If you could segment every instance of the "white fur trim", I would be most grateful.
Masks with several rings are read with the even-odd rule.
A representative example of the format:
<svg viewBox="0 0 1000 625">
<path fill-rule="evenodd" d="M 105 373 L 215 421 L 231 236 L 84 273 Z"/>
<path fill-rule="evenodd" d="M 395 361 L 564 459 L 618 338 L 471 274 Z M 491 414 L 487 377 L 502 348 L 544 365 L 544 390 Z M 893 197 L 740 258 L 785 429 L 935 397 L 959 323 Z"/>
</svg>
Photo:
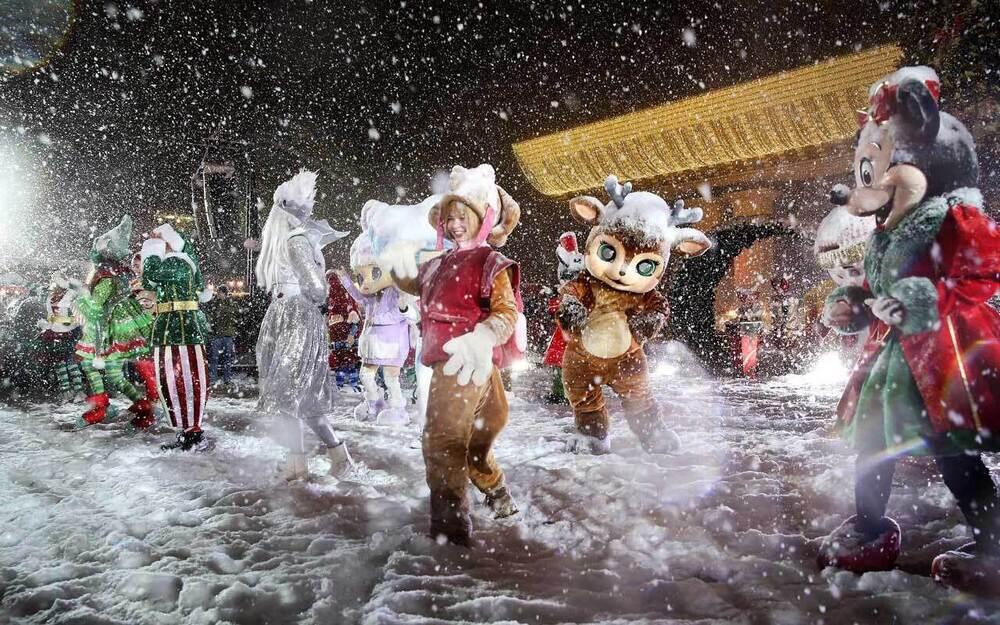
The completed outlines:
<svg viewBox="0 0 1000 625">
<path fill-rule="evenodd" d="M 143 244 L 140 253 L 141 262 L 145 263 L 146 259 L 153 256 L 163 259 L 166 253 L 166 241 L 159 239 L 147 239 Z"/>
<path fill-rule="evenodd" d="M 206 303 L 210 301 L 214 298 L 214 290 L 207 288 L 198 293 L 198 301 L 201 303 Z"/>
<path fill-rule="evenodd" d="M 175 230 L 171 224 L 162 224 L 153 229 L 153 232 L 158 235 L 177 252 L 182 252 L 184 245 L 184 241 L 180 234 Z"/>
<path fill-rule="evenodd" d="M 980 189 L 972 187 L 962 187 L 946 193 L 946 197 L 956 197 L 962 204 L 971 205 L 976 207 L 982 209 L 984 205 L 984 200 Z"/>
<path fill-rule="evenodd" d="M 167 254 L 163 257 L 165 261 L 166 260 L 172 258 L 178 258 L 189 264 L 193 270 L 197 271 L 197 267 L 193 260 L 188 254 L 179 252 L 172 252 Z"/>
</svg>

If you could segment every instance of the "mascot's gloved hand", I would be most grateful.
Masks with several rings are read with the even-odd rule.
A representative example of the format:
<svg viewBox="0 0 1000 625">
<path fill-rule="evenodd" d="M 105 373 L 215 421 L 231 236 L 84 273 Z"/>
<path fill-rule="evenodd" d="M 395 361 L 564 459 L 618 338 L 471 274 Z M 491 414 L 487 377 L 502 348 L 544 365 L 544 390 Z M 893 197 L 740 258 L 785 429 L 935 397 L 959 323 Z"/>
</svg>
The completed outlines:
<svg viewBox="0 0 1000 625">
<path fill-rule="evenodd" d="M 418 273 L 418 254 L 422 248 L 420 244 L 408 241 L 398 241 L 388 245 L 378 257 L 377 262 L 382 269 L 390 272 L 400 278 L 416 278 Z"/>
<path fill-rule="evenodd" d="M 566 295 L 562 297 L 556 316 L 562 328 L 568 331 L 578 331 L 583 327 L 588 315 L 586 308 L 579 299 L 571 295 Z"/>
<path fill-rule="evenodd" d="M 890 297 L 880 297 L 864 302 L 869 305 L 874 316 L 890 326 L 896 326 L 901 325 L 905 317 L 905 309 L 902 303 L 897 299 Z"/>
<path fill-rule="evenodd" d="M 445 375 L 457 375 L 457 380 L 460 385 L 467 385 L 470 381 L 477 386 L 485 384 L 489 378 L 494 366 L 492 361 L 493 349 L 497 342 L 497 338 L 494 332 L 486 325 L 479 323 L 475 327 L 473 331 L 457 337 L 450 340 L 443 345 L 443 351 L 451 356 L 442 368 Z"/>
<path fill-rule="evenodd" d="M 667 321 L 667 317 L 664 313 L 657 311 L 648 311 L 635 314 L 628 318 L 628 325 L 634 337 L 639 343 L 643 343 L 658 335 Z"/>
</svg>

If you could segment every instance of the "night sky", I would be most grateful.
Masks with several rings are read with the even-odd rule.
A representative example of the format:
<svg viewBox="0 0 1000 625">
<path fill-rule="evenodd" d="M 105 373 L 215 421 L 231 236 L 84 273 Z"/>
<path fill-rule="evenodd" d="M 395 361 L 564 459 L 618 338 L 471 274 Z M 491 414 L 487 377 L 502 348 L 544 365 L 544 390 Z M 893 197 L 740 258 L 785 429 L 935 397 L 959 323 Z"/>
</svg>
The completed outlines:
<svg viewBox="0 0 1000 625">
<path fill-rule="evenodd" d="M 562 202 L 545 198 L 532 189 L 513 161 L 512 142 L 725 86 L 906 36 L 927 26 L 912 17 L 922 9 L 901 3 L 789 2 L 417 2 L 346 2 L 296 0 L 192 2 L 164 1 L 79 2 L 67 42 L 42 67 L 0 77 L 0 134 L 8 169 L 21 172 L 31 185 L 31 203 L 17 218 L 18 239 L 31 241 L 31 249 L 60 258 L 80 255 L 89 243 L 90 226 L 102 230 L 127 210 L 145 227 L 155 210 L 189 211 L 189 175 L 196 170 L 210 135 L 222 141 L 208 155 L 251 160 L 258 174 L 258 193 L 268 204 L 275 185 L 301 166 L 321 169 L 319 212 L 340 228 L 350 228 L 365 198 L 416 202 L 428 193 L 428 180 L 435 170 L 490 161 L 497 169 L 499 183 L 523 204 L 523 229 L 512 238 L 511 253 L 552 249 L 559 229 L 572 226 Z M 22 4 L 31 0 L 0 0 L 0 4 Z"/>
</svg>

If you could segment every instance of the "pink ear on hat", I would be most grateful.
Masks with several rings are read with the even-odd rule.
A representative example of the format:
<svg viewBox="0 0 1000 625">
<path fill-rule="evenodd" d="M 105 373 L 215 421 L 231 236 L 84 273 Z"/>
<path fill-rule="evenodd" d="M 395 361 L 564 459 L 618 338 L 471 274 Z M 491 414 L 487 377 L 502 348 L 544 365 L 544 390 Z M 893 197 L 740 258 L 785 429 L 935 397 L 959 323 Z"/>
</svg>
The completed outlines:
<svg viewBox="0 0 1000 625">
<path fill-rule="evenodd" d="M 576 234 L 573 232 L 565 232 L 560 236 L 559 243 L 562 248 L 568 252 L 575 253 L 578 251 L 578 244 Z"/>
</svg>

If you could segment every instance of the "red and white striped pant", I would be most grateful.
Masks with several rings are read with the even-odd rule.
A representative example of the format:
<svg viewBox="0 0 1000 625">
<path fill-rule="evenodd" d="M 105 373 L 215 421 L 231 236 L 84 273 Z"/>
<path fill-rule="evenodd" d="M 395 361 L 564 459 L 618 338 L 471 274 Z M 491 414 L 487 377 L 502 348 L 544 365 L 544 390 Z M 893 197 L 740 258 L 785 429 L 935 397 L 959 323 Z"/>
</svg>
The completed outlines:
<svg viewBox="0 0 1000 625">
<path fill-rule="evenodd" d="M 203 345 L 178 345 L 176 346 L 158 346 L 154 348 L 154 358 L 159 395 L 174 427 L 182 427 L 185 432 L 200 431 L 208 394 L 208 384 Z"/>
</svg>

